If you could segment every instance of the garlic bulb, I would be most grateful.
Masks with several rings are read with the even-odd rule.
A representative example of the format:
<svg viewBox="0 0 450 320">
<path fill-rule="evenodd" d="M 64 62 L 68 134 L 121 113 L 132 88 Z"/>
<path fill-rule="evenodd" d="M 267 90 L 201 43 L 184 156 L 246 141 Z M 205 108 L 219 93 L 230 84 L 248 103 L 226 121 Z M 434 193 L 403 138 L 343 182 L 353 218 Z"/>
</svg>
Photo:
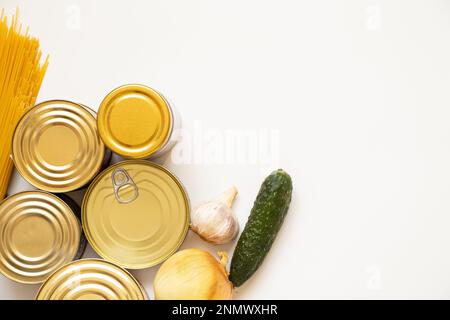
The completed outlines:
<svg viewBox="0 0 450 320">
<path fill-rule="evenodd" d="M 228 275 L 225 268 L 228 257 L 224 251 L 217 254 L 222 258 L 220 262 L 208 252 L 198 249 L 187 249 L 178 252 L 163 263 L 157 273 L 153 283 L 155 299 L 160 300 L 220 300 L 231 299 L 233 287 L 231 283 L 228 279 Z"/>
<path fill-rule="evenodd" d="M 235 238 L 239 230 L 239 225 L 236 216 L 231 208 L 237 193 L 237 189 L 233 187 L 221 194 L 216 200 L 204 203 L 196 207 L 191 215 L 191 229 L 199 235 L 203 239 L 214 244 L 224 244 L 229 242 Z"/>
</svg>

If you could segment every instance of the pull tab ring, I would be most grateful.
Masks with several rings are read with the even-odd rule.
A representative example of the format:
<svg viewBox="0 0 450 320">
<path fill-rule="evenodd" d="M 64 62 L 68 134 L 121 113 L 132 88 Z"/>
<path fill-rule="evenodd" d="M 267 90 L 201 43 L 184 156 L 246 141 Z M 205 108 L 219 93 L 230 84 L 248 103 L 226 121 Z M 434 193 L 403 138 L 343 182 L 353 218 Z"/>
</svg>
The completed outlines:
<svg viewBox="0 0 450 320">
<path fill-rule="evenodd" d="M 139 195 L 138 188 L 125 169 L 121 168 L 116 168 L 112 173 L 112 182 L 116 199 L 119 203 L 124 204 L 130 203 L 134 201 Z M 130 198 L 124 199 L 119 194 L 119 190 L 128 186 L 133 188 L 134 193 Z"/>
</svg>

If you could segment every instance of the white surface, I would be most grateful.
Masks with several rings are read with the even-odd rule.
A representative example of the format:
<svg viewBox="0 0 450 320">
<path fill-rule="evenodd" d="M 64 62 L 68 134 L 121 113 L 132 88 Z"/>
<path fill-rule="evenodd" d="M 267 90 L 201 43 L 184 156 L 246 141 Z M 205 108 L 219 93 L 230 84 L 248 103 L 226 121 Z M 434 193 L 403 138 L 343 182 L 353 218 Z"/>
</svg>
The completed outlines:
<svg viewBox="0 0 450 320">
<path fill-rule="evenodd" d="M 256 275 L 236 292 L 236 299 L 321 298 L 450 298 L 450 94 L 450 2 L 425 0 L 283 1 L 216 1 L 206 0 L 150 1 L 62 0 L 20 1 L 9 0 L 1 3 L 11 14 L 16 6 L 21 7 L 22 19 L 41 40 L 44 50 L 50 54 L 50 65 L 38 101 L 57 98 L 79 101 L 95 109 L 110 90 L 121 84 L 136 82 L 153 86 L 174 101 L 192 138 L 190 161 L 181 164 L 169 157 L 164 161 L 184 182 L 194 204 L 214 196 L 234 183 L 240 191 L 235 208 L 243 227 L 264 176 L 280 165 L 292 175 L 295 190 L 290 212 L 272 250 Z M 0 276 L 0 299 L 33 298 L 38 287 L 15 284 Z M 134 272 L 152 296 L 151 283 L 157 268 Z M 191 234 L 182 247 L 205 247 L 213 252 L 220 249 L 206 244 Z M 243 145 L 220 143 L 221 135 L 242 138 Z M 260 149 L 238 159 L 250 144 L 253 134 Z M 21 183 L 14 183 L 12 191 L 21 189 Z M 95 256 L 90 249 L 87 256 Z"/>
</svg>

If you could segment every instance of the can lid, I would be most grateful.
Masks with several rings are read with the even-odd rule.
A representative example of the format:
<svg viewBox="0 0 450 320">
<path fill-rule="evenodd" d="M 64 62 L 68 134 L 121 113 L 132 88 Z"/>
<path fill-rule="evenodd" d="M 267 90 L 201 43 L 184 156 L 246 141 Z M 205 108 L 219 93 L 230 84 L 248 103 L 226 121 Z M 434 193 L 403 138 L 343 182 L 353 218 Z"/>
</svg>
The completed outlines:
<svg viewBox="0 0 450 320">
<path fill-rule="evenodd" d="M 63 265 L 73 260 L 77 253 L 81 235 L 81 225 L 69 206 L 56 196 L 42 191 L 29 191 L 16 194 L 6 199 L 0 203 L 0 272 L 12 280 L 23 283 L 39 283 L 44 281 L 50 274 Z"/>
<path fill-rule="evenodd" d="M 156 164 L 143 160 L 127 160 L 111 166 L 98 175 L 88 189 L 84 198 L 82 208 L 82 221 L 87 239 L 96 252 L 104 258 L 126 268 L 133 269 L 138 269 L 150 267 L 162 262 L 173 254 L 183 242 L 189 228 L 189 202 L 186 192 L 177 178 L 166 169 Z"/>
<path fill-rule="evenodd" d="M 36 298 L 38 300 L 148 300 L 145 291 L 136 279 L 127 271 L 109 262 L 97 259 L 83 259 L 68 264 L 62 267 L 49 277 L 40 288 Z"/>
<path fill-rule="evenodd" d="M 116 153 L 127 158 L 139 159 L 146 158 L 150 156 L 163 146 L 169 137 L 172 129 L 172 117 L 170 107 L 164 97 L 154 90 L 146 86 L 134 84 L 130 84 L 119 87 L 108 94 L 101 103 L 98 113 L 98 122 L 99 132 L 102 139 L 106 146 Z"/>
<path fill-rule="evenodd" d="M 72 102 L 60 100 L 53 100 L 38 104 L 23 115 L 16 128 L 13 136 L 12 155 L 16 168 L 25 179 L 37 188 L 55 193 L 72 191 L 80 188 L 87 184 L 100 171 L 105 153 L 105 147 L 98 135 L 96 120 L 91 111 L 80 105 Z"/>
</svg>

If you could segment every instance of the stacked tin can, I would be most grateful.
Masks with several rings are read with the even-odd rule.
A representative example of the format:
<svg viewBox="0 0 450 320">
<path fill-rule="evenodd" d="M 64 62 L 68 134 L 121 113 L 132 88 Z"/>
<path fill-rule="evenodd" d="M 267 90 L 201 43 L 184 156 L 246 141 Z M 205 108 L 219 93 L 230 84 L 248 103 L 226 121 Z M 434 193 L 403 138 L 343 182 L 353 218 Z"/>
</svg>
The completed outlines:
<svg viewBox="0 0 450 320">
<path fill-rule="evenodd" d="M 148 160 L 166 153 L 176 143 L 175 134 L 180 125 L 179 117 L 173 108 L 159 92 L 142 85 L 125 85 L 114 90 L 106 96 L 100 106 L 97 118 L 95 112 L 83 105 L 63 100 L 46 101 L 30 109 L 17 124 L 12 143 L 12 158 L 17 169 L 24 179 L 40 190 L 23 192 L 11 196 L 0 203 L 0 272 L 12 280 L 24 283 L 43 283 L 36 299 L 149 299 L 144 289 L 134 277 L 124 269 L 142 269 L 161 263 L 178 250 L 188 232 L 190 208 L 188 196 L 180 181 L 167 169 Z M 87 187 L 81 208 L 63 193 Z M 104 259 L 80 259 L 86 245 L 86 238 L 96 252 Z M 111 151 L 126 159 L 110 166 Z"/>
</svg>

